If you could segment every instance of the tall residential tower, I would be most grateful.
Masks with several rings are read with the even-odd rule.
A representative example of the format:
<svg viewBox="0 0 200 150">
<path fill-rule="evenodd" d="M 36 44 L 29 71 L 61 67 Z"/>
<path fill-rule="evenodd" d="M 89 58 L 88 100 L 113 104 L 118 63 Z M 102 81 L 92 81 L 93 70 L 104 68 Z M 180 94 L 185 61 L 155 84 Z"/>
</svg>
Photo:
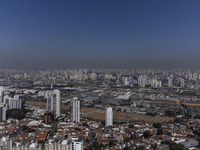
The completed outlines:
<svg viewBox="0 0 200 150">
<path fill-rule="evenodd" d="M 0 106 L 0 122 L 7 120 L 6 119 L 6 113 L 7 107 L 5 103 L 1 103 Z"/>
<path fill-rule="evenodd" d="M 113 112 L 111 107 L 107 107 L 109 108 L 106 108 L 105 117 L 105 126 L 112 126 L 113 124 Z"/>
<path fill-rule="evenodd" d="M 47 110 L 53 111 L 54 115 L 57 117 L 61 116 L 60 115 L 60 92 L 59 90 L 56 90 L 52 91 L 47 91 L 47 93 L 45 93 L 45 97 L 47 98 Z"/>
<path fill-rule="evenodd" d="M 4 87 L 0 86 L 0 103 L 4 102 L 3 101 L 4 95 Z"/>
<path fill-rule="evenodd" d="M 75 122 L 80 122 L 80 102 L 77 97 L 74 97 L 72 101 L 72 121 Z"/>
</svg>

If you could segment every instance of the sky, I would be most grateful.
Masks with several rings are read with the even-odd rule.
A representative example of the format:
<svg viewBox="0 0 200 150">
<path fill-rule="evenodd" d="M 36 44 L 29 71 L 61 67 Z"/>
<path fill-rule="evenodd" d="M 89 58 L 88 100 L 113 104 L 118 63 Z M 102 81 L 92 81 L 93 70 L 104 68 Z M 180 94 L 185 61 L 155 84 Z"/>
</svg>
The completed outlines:
<svg viewBox="0 0 200 150">
<path fill-rule="evenodd" d="M 103 0 L 12 0 L 0 0 L 0 68 L 40 69 L 44 69 L 55 68 L 62 69 L 85 68 L 104 69 L 153 68 L 200 68 L 200 0 Z"/>
</svg>

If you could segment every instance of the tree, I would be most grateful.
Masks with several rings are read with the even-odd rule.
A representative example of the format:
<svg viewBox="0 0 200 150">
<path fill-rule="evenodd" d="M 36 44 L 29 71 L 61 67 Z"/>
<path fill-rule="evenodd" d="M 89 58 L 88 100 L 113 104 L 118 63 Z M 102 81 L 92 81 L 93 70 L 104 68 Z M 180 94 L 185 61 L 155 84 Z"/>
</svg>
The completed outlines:
<svg viewBox="0 0 200 150">
<path fill-rule="evenodd" d="M 159 123 L 153 123 L 153 127 L 158 129 L 161 128 L 162 125 Z"/>
<path fill-rule="evenodd" d="M 174 121 L 174 123 L 177 123 L 184 122 L 184 120 L 179 118 L 176 118 Z"/>
<path fill-rule="evenodd" d="M 169 141 L 165 141 L 160 143 L 169 145 L 169 150 L 184 150 L 184 147 L 180 145 L 175 143 L 176 142 Z"/>
<path fill-rule="evenodd" d="M 130 128 L 134 128 L 134 125 L 130 124 L 129 127 Z"/>
<path fill-rule="evenodd" d="M 130 139 L 133 140 L 134 139 L 138 139 L 136 135 L 135 134 L 131 134 Z"/>
<path fill-rule="evenodd" d="M 86 127 L 88 127 L 90 126 L 86 123 L 81 124 Z"/>
<path fill-rule="evenodd" d="M 146 150 L 145 146 L 140 146 L 135 149 L 136 150 Z"/>
<path fill-rule="evenodd" d="M 24 118 L 26 113 L 27 113 L 27 110 L 23 108 L 24 109 L 11 109 L 6 111 L 6 116 L 7 118 L 11 118 L 18 119 L 19 120 Z"/>
<path fill-rule="evenodd" d="M 143 132 L 143 134 L 144 138 L 148 138 L 152 135 L 148 132 L 147 131 Z"/>
<path fill-rule="evenodd" d="M 92 146 L 87 146 L 89 147 L 85 147 L 84 150 L 93 150 Z"/>
<path fill-rule="evenodd" d="M 175 117 L 175 113 L 171 111 L 165 111 L 165 115 L 169 117 Z"/>
<path fill-rule="evenodd" d="M 98 142 L 94 142 L 92 145 L 92 149 L 93 148 L 96 150 L 101 150 L 102 146 L 102 144 L 101 146 Z"/>
<path fill-rule="evenodd" d="M 124 150 L 131 150 L 131 148 L 127 146 L 124 148 L 122 149 Z"/>
<path fill-rule="evenodd" d="M 103 121 L 101 121 L 102 126 L 105 126 L 105 120 Z"/>
<path fill-rule="evenodd" d="M 109 143 L 109 147 L 115 146 L 116 145 L 116 141 L 114 140 L 110 140 Z"/>
<path fill-rule="evenodd" d="M 41 140 L 39 140 L 38 143 L 42 144 L 42 148 L 44 149 L 45 142 Z"/>
<path fill-rule="evenodd" d="M 163 134 L 163 130 L 162 129 L 158 129 L 157 131 L 157 135 L 162 135 Z"/>
<path fill-rule="evenodd" d="M 200 143 L 200 138 L 195 139 Z M 198 148 L 200 148 L 200 144 L 199 143 Z"/>
<path fill-rule="evenodd" d="M 198 131 L 195 129 L 193 132 L 193 134 L 199 136 L 200 135 Z"/>
<path fill-rule="evenodd" d="M 129 137 L 125 137 L 124 140 L 125 143 L 130 141 L 130 138 Z"/>
<path fill-rule="evenodd" d="M 151 144 L 151 147 L 153 150 L 157 148 L 157 144 L 155 143 L 156 144 Z"/>
<path fill-rule="evenodd" d="M 32 129 L 29 127 L 25 125 L 22 126 L 23 131 L 29 132 L 30 133 L 35 131 L 36 130 Z"/>
<path fill-rule="evenodd" d="M 88 138 L 84 141 L 87 142 L 89 144 L 90 144 L 90 140 Z"/>
<path fill-rule="evenodd" d="M 155 113 L 148 112 L 146 115 L 153 116 L 155 116 L 157 114 Z"/>
</svg>

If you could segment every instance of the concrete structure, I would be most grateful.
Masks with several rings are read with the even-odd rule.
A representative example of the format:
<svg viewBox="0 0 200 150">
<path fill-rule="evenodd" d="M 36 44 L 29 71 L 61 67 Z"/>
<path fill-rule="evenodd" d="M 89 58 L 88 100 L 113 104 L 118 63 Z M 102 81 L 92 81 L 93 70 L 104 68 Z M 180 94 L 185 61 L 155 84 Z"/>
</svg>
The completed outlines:
<svg viewBox="0 0 200 150">
<path fill-rule="evenodd" d="M 172 87 L 173 85 L 173 78 L 172 77 L 168 77 L 168 87 Z"/>
<path fill-rule="evenodd" d="M 54 114 L 52 112 L 48 111 L 47 110 L 44 114 L 44 122 L 45 124 L 49 124 L 53 122 L 54 120 Z"/>
<path fill-rule="evenodd" d="M 154 80 L 151 81 L 151 87 L 162 87 L 162 81 L 159 81 L 154 79 Z"/>
<path fill-rule="evenodd" d="M 75 122 L 80 122 L 80 102 L 76 96 L 74 99 L 73 97 L 72 104 L 72 121 Z"/>
<path fill-rule="evenodd" d="M 57 141 L 50 139 L 49 140 L 44 146 L 45 146 L 44 149 L 45 150 L 69 150 L 70 142 L 69 144 L 68 139 Z"/>
<path fill-rule="evenodd" d="M 71 137 L 70 142 L 69 150 L 83 150 L 83 140 L 80 138 L 72 138 Z"/>
<path fill-rule="evenodd" d="M 105 126 L 112 126 L 113 124 L 113 112 L 111 107 L 107 107 L 109 108 L 106 108 L 105 117 Z"/>
<path fill-rule="evenodd" d="M 186 141 L 179 143 L 184 146 L 185 150 L 186 149 L 194 147 L 197 147 L 199 144 L 199 142 L 195 140 L 189 139 L 191 140 L 186 140 Z"/>
<path fill-rule="evenodd" d="M 3 101 L 4 95 L 4 87 L 0 86 L 0 103 L 4 102 Z"/>
<path fill-rule="evenodd" d="M 53 111 L 54 115 L 57 117 L 61 116 L 60 115 L 60 92 L 59 90 L 55 90 L 53 91 L 49 91 L 45 92 L 45 98 L 47 98 L 47 110 L 52 111 Z"/>
<path fill-rule="evenodd" d="M 142 87 L 145 87 L 147 83 L 147 79 L 146 76 L 139 76 L 138 81 L 138 85 Z"/>
<path fill-rule="evenodd" d="M 185 80 L 182 78 L 178 79 L 181 81 L 179 81 L 180 83 L 180 87 L 183 87 L 181 88 L 185 87 Z"/>
<path fill-rule="evenodd" d="M 14 98 L 11 97 L 7 95 L 5 96 L 4 97 L 3 102 L 7 104 L 9 110 L 10 109 L 21 109 L 22 107 L 22 102 L 18 95 L 15 95 Z"/>
<path fill-rule="evenodd" d="M 0 103 L 0 122 L 1 122 L 6 120 L 6 115 L 7 105 L 4 103 Z"/>
</svg>

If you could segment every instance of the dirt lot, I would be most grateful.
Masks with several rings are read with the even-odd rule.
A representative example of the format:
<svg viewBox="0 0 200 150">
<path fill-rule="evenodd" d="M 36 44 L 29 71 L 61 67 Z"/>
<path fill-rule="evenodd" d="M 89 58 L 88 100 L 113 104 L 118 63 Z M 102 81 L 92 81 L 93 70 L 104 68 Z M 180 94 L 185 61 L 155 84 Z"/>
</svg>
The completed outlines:
<svg viewBox="0 0 200 150">
<path fill-rule="evenodd" d="M 122 112 L 114 112 L 114 121 L 119 122 L 124 122 L 137 121 L 154 122 L 170 122 L 174 120 L 175 119 L 167 117 L 163 117 L 155 116 L 156 117 L 145 115 L 139 114 L 135 114 Z M 105 113 L 104 110 L 99 109 L 89 108 L 82 107 L 81 109 L 82 115 L 90 119 L 96 120 L 103 121 L 105 117 Z M 38 102 L 26 101 L 26 104 L 34 105 L 37 106 L 46 107 L 46 104 L 43 102 Z M 61 109 L 68 110 L 70 109 L 70 106 L 62 105 L 61 104 Z"/>
<path fill-rule="evenodd" d="M 174 120 L 175 119 L 167 117 L 163 117 L 155 116 L 156 117 L 145 115 L 139 114 L 135 114 L 122 112 L 114 112 L 114 121 L 119 122 L 124 122 L 137 121 L 154 122 L 170 122 Z M 83 108 L 81 109 L 84 115 L 85 116 L 90 119 L 98 120 L 103 121 L 105 118 L 105 114 L 104 110 L 89 108 Z"/>
</svg>

